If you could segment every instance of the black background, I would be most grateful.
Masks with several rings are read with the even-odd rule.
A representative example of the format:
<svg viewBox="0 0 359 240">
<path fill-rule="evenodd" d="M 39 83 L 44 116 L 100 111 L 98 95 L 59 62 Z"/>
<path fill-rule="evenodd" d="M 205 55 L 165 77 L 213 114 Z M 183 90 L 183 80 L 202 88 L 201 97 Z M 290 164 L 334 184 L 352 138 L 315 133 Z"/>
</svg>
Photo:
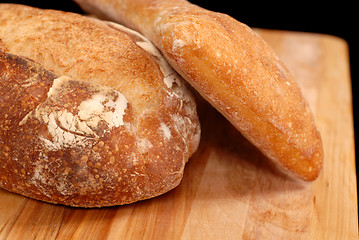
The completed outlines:
<svg viewBox="0 0 359 240">
<path fill-rule="evenodd" d="M 355 12 L 355 1 L 325 1 L 321 2 L 317 1 L 252 1 L 250 0 L 237 2 L 232 0 L 211 1 L 189 0 L 194 3 L 210 10 L 225 13 L 252 27 L 285 30 L 311 32 L 328 34 L 337 36 L 347 41 L 349 47 L 353 93 L 353 108 L 355 123 L 355 129 L 358 133 L 358 95 L 355 90 L 358 85 L 357 81 L 358 77 L 358 35 L 357 31 L 358 18 Z M 49 8 L 83 13 L 81 9 L 71 0 L 46 1 L 32 0 L 16 0 L 7 2 L 19 3 L 42 8 Z M 336 109 L 333 109 L 333 114 L 336 114 Z"/>
</svg>

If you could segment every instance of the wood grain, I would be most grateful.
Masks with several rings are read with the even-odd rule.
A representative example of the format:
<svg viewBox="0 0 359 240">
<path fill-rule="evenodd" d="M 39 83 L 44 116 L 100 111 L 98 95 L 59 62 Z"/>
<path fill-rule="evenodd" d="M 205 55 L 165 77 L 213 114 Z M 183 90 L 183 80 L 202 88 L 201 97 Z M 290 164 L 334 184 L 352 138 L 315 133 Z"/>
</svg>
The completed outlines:
<svg viewBox="0 0 359 240">
<path fill-rule="evenodd" d="M 207 104 L 202 102 L 199 106 L 203 135 L 199 150 L 191 159 L 186 168 L 183 180 L 179 187 L 159 197 L 129 205 L 99 209 L 79 209 L 44 203 L 0 190 L 0 239 L 191 239 L 358 239 L 358 222 L 352 102 L 347 44 L 343 40 L 326 35 L 257 29 L 258 33 L 269 42 L 297 79 L 314 112 L 317 123 L 322 135 L 325 151 L 324 169 L 319 178 L 313 183 L 298 182 L 283 175 L 270 165 L 265 157 L 249 143 L 219 114 Z"/>
</svg>

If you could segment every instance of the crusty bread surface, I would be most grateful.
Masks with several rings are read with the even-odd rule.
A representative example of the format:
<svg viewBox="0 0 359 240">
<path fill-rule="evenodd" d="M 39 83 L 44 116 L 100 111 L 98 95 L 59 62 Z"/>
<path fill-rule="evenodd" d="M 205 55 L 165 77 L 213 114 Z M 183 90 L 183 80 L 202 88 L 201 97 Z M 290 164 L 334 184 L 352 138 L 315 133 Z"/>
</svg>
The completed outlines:
<svg viewBox="0 0 359 240">
<path fill-rule="evenodd" d="M 99 207 L 126 204 L 160 195 L 176 187 L 182 178 L 184 166 L 199 144 L 200 130 L 194 99 L 182 79 L 168 64 L 157 49 L 141 35 L 120 25 L 70 13 L 52 10 L 45 10 L 14 4 L 0 4 L 0 187 L 33 198 L 48 202 L 81 207 Z"/>
<path fill-rule="evenodd" d="M 283 170 L 293 176 L 309 181 L 317 178 L 322 167 L 323 155 L 321 137 L 313 119 L 313 115 L 297 84 L 288 70 L 265 41 L 248 27 L 227 15 L 207 10 L 183 0 L 75 0 L 85 11 L 96 14 L 101 17 L 122 23 L 142 33 L 158 47 L 173 67 L 207 100 L 231 122 L 234 126 L 258 148 Z"/>
</svg>

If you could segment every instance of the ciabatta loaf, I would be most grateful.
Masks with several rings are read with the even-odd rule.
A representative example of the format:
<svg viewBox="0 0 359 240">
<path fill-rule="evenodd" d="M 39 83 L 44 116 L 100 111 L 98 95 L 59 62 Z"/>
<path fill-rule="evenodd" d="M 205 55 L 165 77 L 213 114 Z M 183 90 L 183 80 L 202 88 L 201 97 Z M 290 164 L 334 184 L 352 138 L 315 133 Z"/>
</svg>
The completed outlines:
<svg viewBox="0 0 359 240">
<path fill-rule="evenodd" d="M 83 207 L 98 207 L 125 204 L 157 196 L 170 190 L 178 185 L 182 177 L 185 164 L 198 146 L 200 135 L 200 129 L 194 100 L 181 77 L 169 66 L 160 53 L 150 42 L 138 33 L 113 23 L 109 23 L 72 13 L 50 10 L 43 10 L 20 5 L 0 4 L 0 187 L 33 198 L 48 202 Z"/>
<path fill-rule="evenodd" d="M 287 69 L 267 43 L 247 26 L 224 14 L 209 11 L 184 0 L 75 0 L 84 10 L 121 23 L 130 27 L 142 33 L 156 45 L 175 69 L 206 99 L 219 111 L 247 138 L 284 171 L 305 180 L 315 180 L 322 169 L 323 154 L 321 138 L 314 121 L 313 116 L 297 84 Z"/>
</svg>

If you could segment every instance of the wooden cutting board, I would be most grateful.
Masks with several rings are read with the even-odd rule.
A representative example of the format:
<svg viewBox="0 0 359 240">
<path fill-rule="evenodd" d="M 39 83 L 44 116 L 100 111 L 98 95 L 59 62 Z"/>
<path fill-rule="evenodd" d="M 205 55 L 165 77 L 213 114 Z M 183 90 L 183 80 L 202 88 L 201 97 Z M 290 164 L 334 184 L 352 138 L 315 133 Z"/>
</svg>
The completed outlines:
<svg viewBox="0 0 359 240">
<path fill-rule="evenodd" d="M 26 198 L 0 189 L 0 239 L 141 239 L 271 239 L 358 239 L 357 191 L 355 165 L 352 102 L 349 68 L 348 46 L 343 40 L 327 35 L 257 29 L 258 33 L 271 44 L 279 56 L 287 65 L 298 81 L 315 114 L 316 121 L 322 135 L 325 153 L 324 169 L 319 178 L 313 183 L 298 182 L 282 175 L 267 163 L 267 159 L 250 144 L 222 117 L 209 106 L 199 107 L 203 135 L 199 150 L 191 159 L 186 167 L 183 181 L 177 188 L 162 196 L 130 205 L 99 209 L 79 209 L 49 204 Z"/>
</svg>

